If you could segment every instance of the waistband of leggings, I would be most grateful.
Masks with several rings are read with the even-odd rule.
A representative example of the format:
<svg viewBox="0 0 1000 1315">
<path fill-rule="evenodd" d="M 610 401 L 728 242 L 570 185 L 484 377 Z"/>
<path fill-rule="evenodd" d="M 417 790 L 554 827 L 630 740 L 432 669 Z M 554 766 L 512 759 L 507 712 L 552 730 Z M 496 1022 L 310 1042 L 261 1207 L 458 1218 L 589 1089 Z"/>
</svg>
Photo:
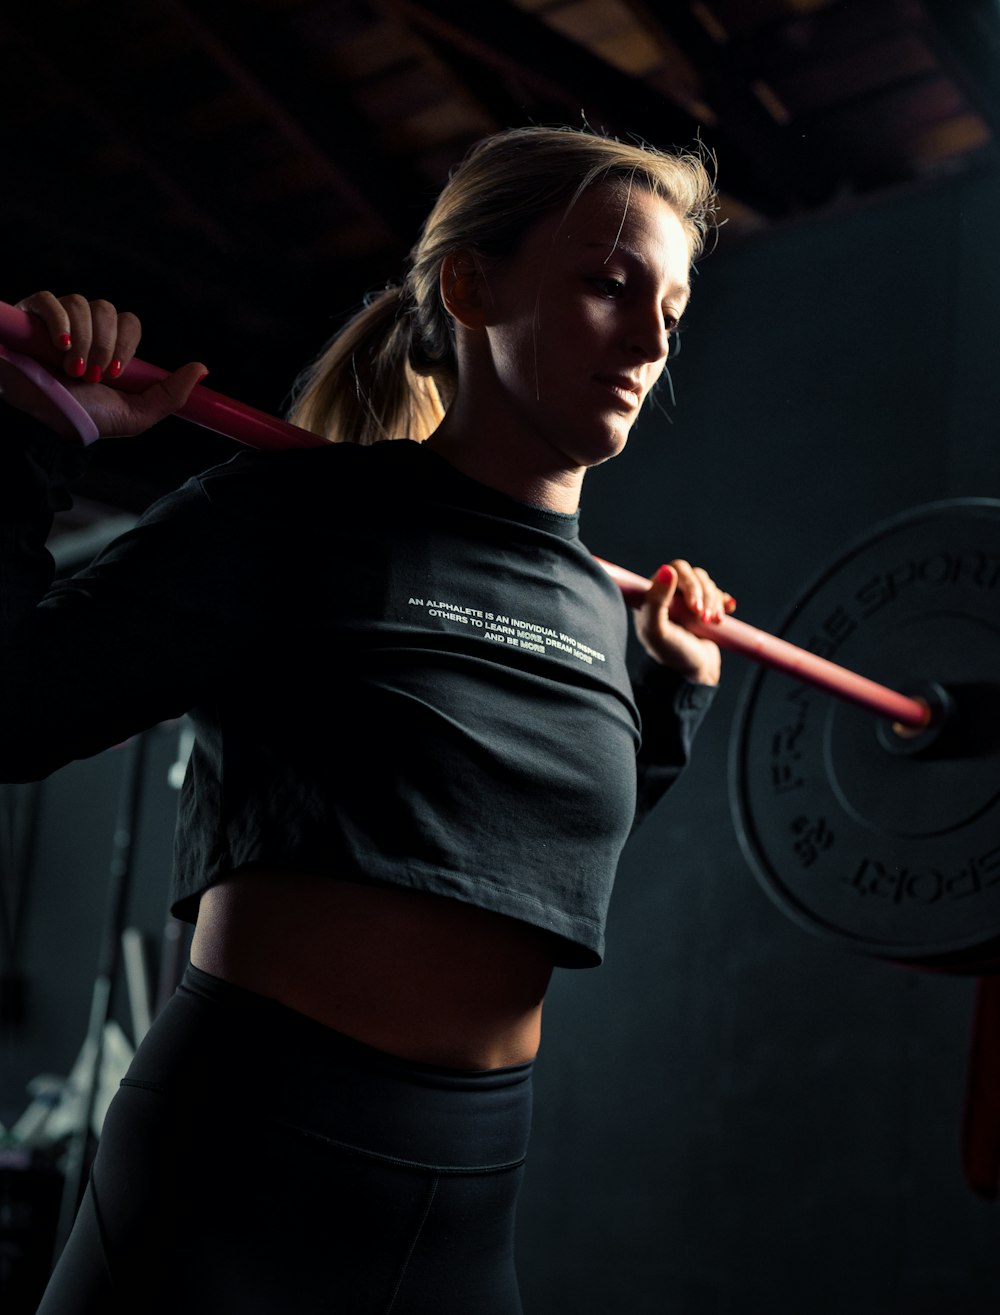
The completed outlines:
<svg viewBox="0 0 1000 1315">
<path fill-rule="evenodd" d="M 274 1001 L 188 966 L 179 988 L 143 1042 L 124 1081 L 125 1086 L 144 1087 L 176 1096 L 188 1095 L 202 1108 L 221 1105 L 240 1117 L 284 1124 L 308 1134 L 396 1162 L 447 1172 L 478 1172 L 508 1168 L 524 1160 L 530 1131 L 532 1063 L 476 1072 L 415 1063 L 370 1047 Z"/>
</svg>

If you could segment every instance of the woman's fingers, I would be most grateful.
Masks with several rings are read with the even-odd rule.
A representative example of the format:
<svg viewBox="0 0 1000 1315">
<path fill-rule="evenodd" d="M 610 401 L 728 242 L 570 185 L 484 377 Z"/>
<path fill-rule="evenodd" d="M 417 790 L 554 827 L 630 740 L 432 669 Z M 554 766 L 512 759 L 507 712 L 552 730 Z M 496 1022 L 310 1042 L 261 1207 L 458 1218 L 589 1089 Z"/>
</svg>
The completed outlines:
<svg viewBox="0 0 1000 1315">
<path fill-rule="evenodd" d="M 52 343 L 62 355 L 62 370 L 68 377 L 94 383 L 118 377 L 135 355 L 141 335 L 140 321 L 130 312 L 119 313 L 113 304 L 103 299 L 89 301 L 79 293 L 58 297 L 46 290 L 32 294 L 18 303 L 18 307 L 39 317 L 46 326 Z"/>
<path fill-rule="evenodd" d="M 71 322 L 68 310 L 50 291 L 39 291 L 17 302 L 17 308 L 33 314 L 42 320 L 57 351 L 68 353 L 72 346 Z"/>
<path fill-rule="evenodd" d="M 105 371 L 109 368 L 118 336 L 118 317 L 116 309 L 111 303 L 103 300 L 96 300 L 90 303 L 91 321 L 91 338 L 89 350 L 86 356 L 86 367 L 84 377 L 89 383 L 98 383 L 102 381 Z"/>
<path fill-rule="evenodd" d="M 113 380 L 121 374 L 135 356 L 141 337 L 141 325 L 137 316 L 130 312 L 120 312 L 117 317 L 117 335 L 106 370 L 106 377 Z"/>
<path fill-rule="evenodd" d="M 720 623 L 724 616 L 735 609 L 735 600 L 717 585 L 710 575 L 703 568 L 697 567 L 693 570 L 701 585 L 704 608 L 703 619 L 710 623 Z"/>
<path fill-rule="evenodd" d="M 102 378 L 114 379 L 125 369 L 134 356 L 141 336 L 141 327 L 138 318 L 130 312 L 118 312 L 112 304 L 104 300 L 90 302 L 92 333 L 85 377 L 88 382 L 101 382 Z"/>
<path fill-rule="evenodd" d="M 689 611 L 699 620 L 708 621 L 712 615 L 711 606 L 713 599 L 709 579 L 704 572 L 692 567 L 690 563 L 682 559 L 676 559 L 670 563 L 678 575 L 677 593 Z"/>
<path fill-rule="evenodd" d="M 59 299 L 66 313 L 69 329 L 70 346 L 64 357 L 63 368 L 72 378 L 86 378 L 89 366 L 89 359 L 93 335 L 93 325 L 90 304 L 85 298 L 78 294 L 72 294 Z"/>
<path fill-rule="evenodd" d="M 697 619 L 709 624 L 720 622 L 724 616 L 735 609 L 735 600 L 726 592 L 720 588 L 704 568 L 694 567 L 682 558 L 669 563 L 677 574 L 677 592 L 687 608 Z"/>
</svg>

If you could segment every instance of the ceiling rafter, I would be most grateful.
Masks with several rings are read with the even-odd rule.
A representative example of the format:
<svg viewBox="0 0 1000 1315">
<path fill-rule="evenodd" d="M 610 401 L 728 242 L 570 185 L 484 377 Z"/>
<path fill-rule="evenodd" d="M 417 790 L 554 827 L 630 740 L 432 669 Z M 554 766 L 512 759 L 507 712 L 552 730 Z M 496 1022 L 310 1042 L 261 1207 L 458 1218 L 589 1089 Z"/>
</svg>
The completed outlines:
<svg viewBox="0 0 1000 1315">
<path fill-rule="evenodd" d="M 407 22 L 391 0 L 372 0 L 372 8 L 396 29 L 406 31 L 408 40 L 447 81 L 456 94 L 467 100 L 482 117 L 482 129 L 476 136 L 484 136 L 509 124 L 516 115 L 519 106 L 503 77 L 494 69 L 487 67 L 429 28 Z M 463 136 L 462 149 L 468 140 Z"/>
<path fill-rule="evenodd" d="M 181 0 L 156 0 L 162 11 L 184 28 L 232 83 L 241 88 L 267 116 L 274 128 L 307 159 L 316 179 L 326 184 L 331 196 L 347 202 L 370 224 L 379 226 L 390 245 L 399 242 L 392 198 L 376 172 L 366 166 L 365 160 L 377 158 L 376 142 L 365 142 L 369 130 L 346 100 L 327 87 L 320 88 L 300 72 L 308 54 L 292 39 L 290 32 L 266 11 L 226 0 L 205 0 L 196 11 Z M 345 140 L 357 141 L 359 147 L 347 162 L 338 158 Z M 328 126 L 336 118 L 341 123 L 339 130 Z"/>
<path fill-rule="evenodd" d="M 969 106 L 989 128 L 991 148 L 996 152 L 1000 141 L 1000 98 L 996 95 L 1000 82 L 996 62 L 1000 49 L 1000 28 L 996 3 L 977 5 L 976 20 L 961 27 L 953 4 L 915 3 L 911 0 L 903 0 L 912 25 L 940 63 L 941 67 L 960 87 Z"/>
<path fill-rule="evenodd" d="M 691 115 L 639 79 L 629 77 L 531 15 L 496 0 L 478 0 L 475 27 L 470 29 L 465 0 L 382 0 L 393 12 L 455 47 L 483 65 L 499 71 L 549 103 L 564 107 L 565 117 L 574 122 L 582 114 L 595 127 L 625 136 L 636 133 L 658 145 L 688 145 L 700 135 L 700 125 Z M 758 176 L 731 134 L 721 127 L 712 133 L 712 150 L 726 161 L 727 183 L 748 204 L 773 216 L 787 211 L 786 197 Z"/>
<path fill-rule="evenodd" d="M 629 10 L 665 50 L 680 45 L 702 81 L 701 99 L 707 102 L 719 123 L 726 125 L 747 160 L 751 162 L 756 174 L 791 206 L 829 198 L 836 190 L 836 180 L 821 158 L 800 148 L 800 142 L 775 115 L 776 98 L 768 99 L 760 70 L 744 51 L 724 41 L 713 39 L 686 4 L 675 4 L 654 13 L 645 0 L 623 0 Z"/>
</svg>

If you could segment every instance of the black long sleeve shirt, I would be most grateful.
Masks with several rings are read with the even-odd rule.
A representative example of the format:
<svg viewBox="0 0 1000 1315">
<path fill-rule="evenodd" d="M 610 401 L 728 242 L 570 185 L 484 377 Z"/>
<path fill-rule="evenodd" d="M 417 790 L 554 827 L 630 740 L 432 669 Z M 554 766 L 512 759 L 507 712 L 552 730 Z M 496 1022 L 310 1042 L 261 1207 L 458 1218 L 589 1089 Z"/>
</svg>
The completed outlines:
<svg viewBox="0 0 1000 1315">
<path fill-rule="evenodd" d="M 44 542 L 53 509 L 64 504 L 78 449 L 33 429 L 27 439 L 6 436 L 0 453 L 2 671 L 0 777 L 34 780 L 163 720 L 190 712 L 198 737 L 182 793 L 175 855 L 174 908 L 193 919 L 201 891 L 243 865 L 264 864 L 415 888 L 459 899 L 543 927 L 558 937 L 560 963 L 583 966 L 601 962 L 606 914 L 618 857 L 629 831 L 679 774 L 712 692 L 647 661 L 634 682 L 626 669 L 626 613 L 619 592 L 579 540 L 577 519 L 515 501 L 462 475 L 425 446 L 405 441 L 241 455 L 191 481 L 161 501 L 79 575 L 53 584 Z"/>
</svg>

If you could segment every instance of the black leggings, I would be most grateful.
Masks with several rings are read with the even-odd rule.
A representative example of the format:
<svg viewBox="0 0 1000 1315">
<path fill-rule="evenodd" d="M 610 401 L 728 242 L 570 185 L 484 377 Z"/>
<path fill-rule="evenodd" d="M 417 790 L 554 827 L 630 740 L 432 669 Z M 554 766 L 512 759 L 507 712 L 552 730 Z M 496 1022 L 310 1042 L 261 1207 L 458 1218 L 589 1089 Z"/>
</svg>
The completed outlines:
<svg viewBox="0 0 1000 1315">
<path fill-rule="evenodd" d="M 189 968 L 179 990 L 143 1043 L 107 1116 L 92 1176 L 74 1231 L 39 1309 L 39 1315 L 333 1315 L 521 1315 L 513 1257 L 514 1213 L 530 1125 L 531 1064 L 474 1073 L 412 1064 L 367 1047 L 275 1003 Z"/>
</svg>

